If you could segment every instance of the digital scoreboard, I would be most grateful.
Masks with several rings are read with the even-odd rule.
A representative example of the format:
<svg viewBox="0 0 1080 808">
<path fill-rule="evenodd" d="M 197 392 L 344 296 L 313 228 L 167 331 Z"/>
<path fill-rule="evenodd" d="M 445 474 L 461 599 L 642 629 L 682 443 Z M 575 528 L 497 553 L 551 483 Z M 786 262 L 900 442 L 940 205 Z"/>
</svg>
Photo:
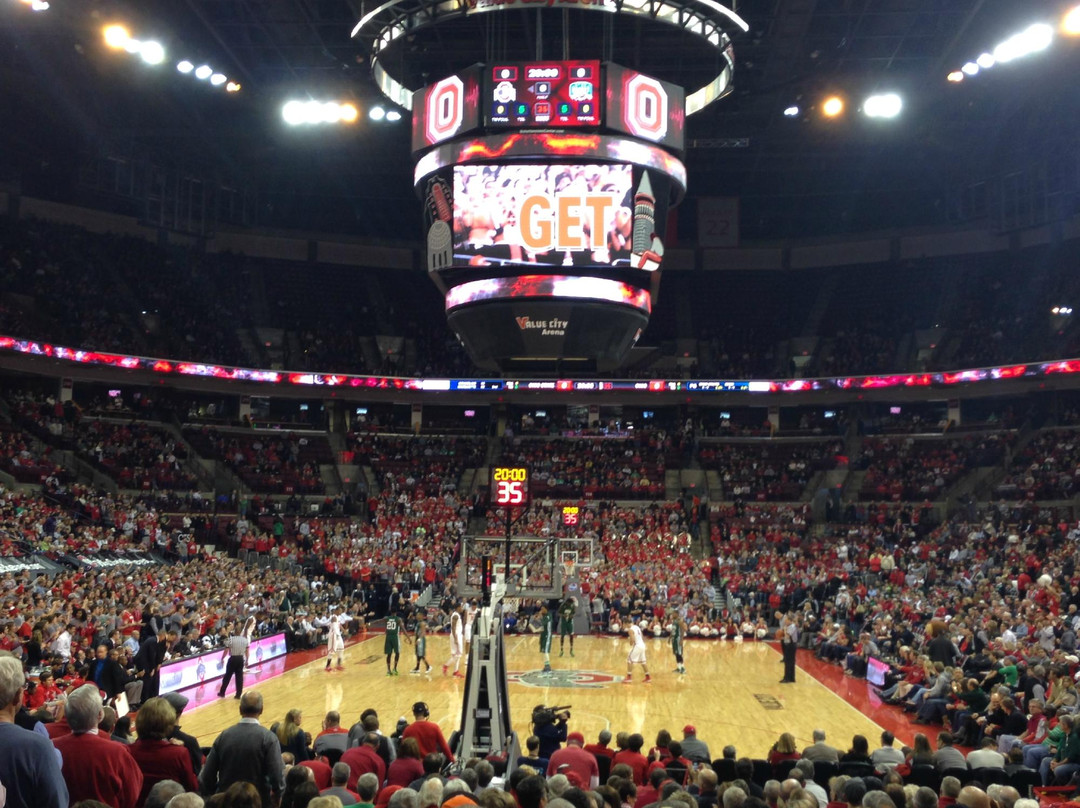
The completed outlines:
<svg viewBox="0 0 1080 808">
<path fill-rule="evenodd" d="M 564 526 L 571 527 L 577 526 L 579 524 L 580 512 L 579 506 L 564 506 L 562 509 L 562 517 Z"/>
<path fill-rule="evenodd" d="M 486 121 L 489 126 L 596 127 L 600 122 L 600 61 L 566 61 L 499 64 L 490 66 L 485 87 Z"/>
<path fill-rule="evenodd" d="M 498 507 L 519 507 L 527 504 L 529 495 L 529 473 L 526 467 L 514 467 L 496 466 L 491 469 L 491 504 Z"/>
</svg>

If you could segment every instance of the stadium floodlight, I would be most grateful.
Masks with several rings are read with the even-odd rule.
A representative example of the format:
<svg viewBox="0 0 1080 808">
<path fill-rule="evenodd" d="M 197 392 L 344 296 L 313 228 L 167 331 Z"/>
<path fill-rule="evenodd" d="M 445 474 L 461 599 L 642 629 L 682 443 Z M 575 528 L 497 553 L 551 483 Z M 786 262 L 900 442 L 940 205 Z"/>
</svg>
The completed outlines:
<svg viewBox="0 0 1080 808">
<path fill-rule="evenodd" d="M 356 106 L 351 103 L 345 103 L 340 105 L 339 114 L 340 120 L 347 123 L 353 123 L 359 118 L 359 112 Z"/>
<path fill-rule="evenodd" d="M 180 73 L 185 74 L 190 74 L 194 69 L 193 63 L 187 60 L 181 60 L 177 65 L 177 69 Z"/>
<path fill-rule="evenodd" d="M 961 70 L 957 70 L 948 74 L 947 80 L 954 83 L 958 83 L 964 81 L 965 75 Z"/>
<path fill-rule="evenodd" d="M 202 80 L 206 80 L 210 78 L 213 73 L 212 68 L 207 65 L 200 65 L 195 71 L 196 78 Z"/>
<path fill-rule="evenodd" d="M 961 69 L 963 73 L 969 76 L 973 76 L 977 74 L 980 69 L 978 65 L 974 62 L 967 62 Z"/>
<path fill-rule="evenodd" d="M 238 92 L 241 88 L 240 84 L 236 82 L 231 81 L 226 84 L 226 92 L 233 93 Z"/>
<path fill-rule="evenodd" d="M 37 12 L 47 11 L 50 7 L 50 3 L 45 0 L 31 0 L 30 5 L 31 10 Z"/>
<path fill-rule="evenodd" d="M 152 65 L 157 65 L 164 62 L 166 55 L 164 47 L 155 40 L 149 40 L 142 43 L 139 51 L 141 59 L 147 64 Z"/>
<path fill-rule="evenodd" d="M 1063 316 L 1067 316 L 1071 315 L 1073 311 L 1071 307 L 1065 306 L 1056 306 L 1051 309 L 1052 314 Z"/>
<path fill-rule="evenodd" d="M 982 53 L 976 60 L 976 62 L 980 68 L 985 69 L 992 68 L 996 62 L 993 55 L 989 53 Z"/>
<path fill-rule="evenodd" d="M 831 118 L 839 116 L 844 110 L 844 101 L 838 96 L 830 96 L 824 103 L 822 108 L 824 116 Z"/>
<path fill-rule="evenodd" d="M 783 110 L 783 115 L 790 118 L 794 118 L 799 116 L 800 112 L 800 108 L 796 105 L 792 105 Z"/>
<path fill-rule="evenodd" d="M 306 112 L 304 103 L 299 101 L 294 100 L 286 103 L 282 109 L 282 115 L 285 122 L 294 126 L 299 125 L 306 120 Z"/>
<path fill-rule="evenodd" d="M 402 117 L 400 112 L 396 110 L 391 110 L 386 113 L 386 117 L 385 119 L 389 122 L 396 122 L 400 121 Z"/>
<path fill-rule="evenodd" d="M 213 73 L 210 78 L 210 83 L 214 86 L 221 86 L 227 82 L 227 78 L 224 74 L 218 73 Z"/>
<path fill-rule="evenodd" d="M 900 96 L 894 93 L 872 95 L 867 98 L 863 105 L 863 111 L 868 117 L 889 119 L 897 117 L 902 109 L 902 100 Z"/>
<path fill-rule="evenodd" d="M 1014 35 L 998 45 L 994 50 L 992 54 L 996 62 L 1005 63 L 1044 50 L 1049 47 L 1053 39 L 1053 28 L 1046 24 L 1039 23 L 1030 26 L 1022 32 Z"/>
<path fill-rule="evenodd" d="M 1080 6 L 1077 6 L 1065 13 L 1062 19 L 1061 26 L 1061 32 L 1068 36 L 1080 36 Z"/>
<path fill-rule="evenodd" d="M 386 116 L 386 112 L 382 106 L 374 106 L 369 112 L 369 116 L 372 120 L 379 121 L 383 120 Z"/>
<path fill-rule="evenodd" d="M 103 27 L 103 35 L 106 45 L 110 48 L 117 50 L 124 49 L 131 37 L 129 32 L 124 26 L 117 24 L 113 24 Z"/>
</svg>

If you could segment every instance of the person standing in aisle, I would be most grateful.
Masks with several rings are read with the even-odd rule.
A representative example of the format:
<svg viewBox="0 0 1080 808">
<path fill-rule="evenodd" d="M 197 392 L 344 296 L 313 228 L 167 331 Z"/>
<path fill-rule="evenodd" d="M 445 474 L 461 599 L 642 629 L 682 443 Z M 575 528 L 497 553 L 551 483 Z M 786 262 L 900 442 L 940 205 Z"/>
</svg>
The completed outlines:
<svg viewBox="0 0 1080 808">
<path fill-rule="evenodd" d="M 225 674 L 219 692 L 219 698 L 224 698 L 230 679 L 235 677 L 235 693 L 234 698 L 240 699 L 243 691 L 243 673 L 249 641 L 242 631 L 235 631 L 236 623 L 230 625 L 230 636 L 226 643 L 221 662 L 228 658 L 225 669 Z"/>
</svg>

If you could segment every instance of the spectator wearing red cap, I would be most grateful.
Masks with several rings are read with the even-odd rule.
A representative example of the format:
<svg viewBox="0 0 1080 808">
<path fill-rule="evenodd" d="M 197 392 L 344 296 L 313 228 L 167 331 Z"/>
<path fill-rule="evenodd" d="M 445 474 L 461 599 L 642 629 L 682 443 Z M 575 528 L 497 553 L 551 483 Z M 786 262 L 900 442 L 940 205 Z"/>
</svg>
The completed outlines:
<svg viewBox="0 0 1080 808">
<path fill-rule="evenodd" d="M 682 753 L 685 758 L 694 763 L 710 763 L 712 759 L 707 744 L 696 737 L 696 730 L 695 726 L 688 724 L 683 729 Z"/>
<path fill-rule="evenodd" d="M 596 789 L 599 785 L 599 770 L 595 756 L 584 749 L 584 736 L 579 732 L 570 732 L 567 737 L 567 746 L 552 753 L 547 770 L 547 776 L 552 776 L 559 773 L 565 774 L 569 777 L 571 773 L 575 773 L 583 785 L 587 784 L 587 789 Z"/>
</svg>

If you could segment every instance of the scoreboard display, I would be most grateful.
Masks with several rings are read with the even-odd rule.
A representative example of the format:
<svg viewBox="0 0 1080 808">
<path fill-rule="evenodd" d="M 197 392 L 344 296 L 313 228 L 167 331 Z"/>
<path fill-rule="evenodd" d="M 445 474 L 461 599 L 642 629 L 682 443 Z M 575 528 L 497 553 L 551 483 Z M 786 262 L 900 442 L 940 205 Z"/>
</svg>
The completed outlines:
<svg viewBox="0 0 1080 808">
<path fill-rule="evenodd" d="M 523 467 L 512 467 L 496 466 L 491 469 L 491 501 L 494 506 L 503 507 L 512 507 L 523 506 L 528 503 L 529 491 L 528 481 L 529 477 L 528 469 Z"/>
<path fill-rule="evenodd" d="M 497 64 L 489 66 L 485 84 L 486 124 L 495 127 L 595 127 L 601 123 L 600 61 L 585 61 L 535 62 Z"/>
</svg>

